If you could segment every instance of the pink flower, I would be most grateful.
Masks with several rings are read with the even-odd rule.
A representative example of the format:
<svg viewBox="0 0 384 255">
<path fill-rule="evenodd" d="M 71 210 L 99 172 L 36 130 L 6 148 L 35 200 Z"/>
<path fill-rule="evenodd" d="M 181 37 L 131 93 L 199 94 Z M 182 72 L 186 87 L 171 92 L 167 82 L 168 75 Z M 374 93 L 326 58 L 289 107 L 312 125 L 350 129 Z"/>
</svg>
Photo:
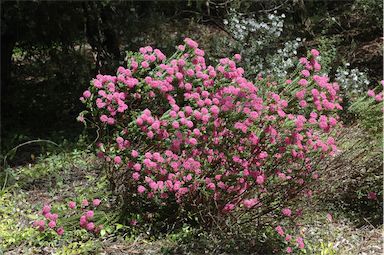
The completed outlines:
<svg viewBox="0 0 384 255">
<path fill-rule="evenodd" d="M 225 205 L 223 209 L 224 212 L 228 212 L 232 211 L 235 207 L 235 205 L 231 203 L 229 203 Z"/>
<path fill-rule="evenodd" d="M 149 183 L 149 187 L 154 191 L 156 191 L 158 188 L 158 184 L 156 182 L 152 181 Z"/>
<path fill-rule="evenodd" d="M 139 153 L 135 150 L 133 150 L 132 149 L 131 156 L 135 158 L 138 157 Z"/>
<path fill-rule="evenodd" d="M 140 174 L 136 172 L 135 171 L 132 175 L 132 177 L 135 181 L 139 180 L 140 176 Z"/>
<path fill-rule="evenodd" d="M 74 209 L 76 207 L 76 203 L 74 201 L 70 201 L 68 204 L 70 209 Z"/>
<path fill-rule="evenodd" d="M 49 219 L 53 221 L 56 221 L 58 218 L 58 214 L 50 214 L 50 215 Z"/>
<path fill-rule="evenodd" d="M 124 141 L 125 140 L 121 137 L 117 137 L 116 140 L 116 141 L 118 144 L 122 144 Z"/>
<path fill-rule="evenodd" d="M 190 48 L 196 48 L 198 47 L 198 43 L 189 38 L 185 38 L 184 41 Z"/>
<path fill-rule="evenodd" d="M 281 226 L 277 226 L 275 229 L 280 236 L 284 236 L 284 231 L 282 227 Z"/>
<path fill-rule="evenodd" d="M 286 250 L 287 253 L 292 253 L 292 251 L 293 251 L 291 247 L 287 247 Z"/>
<path fill-rule="evenodd" d="M 148 133 L 147 131 L 147 135 L 149 139 L 152 139 L 154 137 L 154 133 L 151 131 L 149 131 Z"/>
<path fill-rule="evenodd" d="M 94 199 L 93 201 L 93 205 L 96 207 L 100 205 L 101 201 L 100 199 Z"/>
<path fill-rule="evenodd" d="M 93 222 L 91 222 L 86 225 L 86 229 L 89 231 L 93 231 L 95 227 L 95 226 Z"/>
<path fill-rule="evenodd" d="M 87 207 L 89 204 L 88 200 L 86 199 L 85 198 L 82 202 L 82 206 L 85 207 Z"/>
<path fill-rule="evenodd" d="M 191 145 L 196 145 L 197 144 L 197 140 L 194 138 L 190 138 L 189 141 Z"/>
<path fill-rule="evenodd" d="M 195 51 L 194 51 L 197 56 L 204 56 L 205 52 L 203 50 L 196 48 Z"/>
<path fill-rule="evenodd" d="M 314 49 L 313 49 L 310 51 L 312 56 L 315 57 L 319 56 L 319 54 L 320 54 L 318 50 Z"/>
<path fill-rule="evenodd" d="M 94 79 L 96 80 L 93 80 L 93 83 L 96 88 L 102 88 L 102 83 L 98 80 Z"/>
<path fill-rule="evenodd" d="M 107 122 L 108 121 L 108 117 L 105 115 L 101 115 L 100 117 L 100 121 L 103 122 Z"/>
<path fill-rule="evenodd" d="M 49 205 L 44 205 L 43 209 L 42 210 L 43 215 L 44 215 L 50 212 L 51 208 Z"/>
<path fill-rule="evenodd" d="M 54 221 L 50 221 L 48 225 L 51 229 L 52 228 L 56 227 L 56 222 Z"/>
<path fill-rule="evenodd" d="M 88 90 L 84 91 L 83 94 L 84 98 L 87 98 L 91 97 L 91 92 Z"/>
<path fill-rule="evenodd" d="M 79 223 L 81 227 L 85 227 L 87 223 L 87 220 L 85 215 L 82 215 L 80 218 L 80 219 Z"/>
<path fill-rule="evenodd" d="M 52 214 L 49 212 L 45 214 L 43 214 L 46 219 L 50 219 Z"/>
<path fill-rule="evenodd" d="M 212 106 L 210 110 L 211 110 L 212 114 L 217 115 L 219 112 L 219 108 L 215 105 L 213 106 Z"/>
<path fill-rule="evenodd" d="M 85 215 L 88 220 L 93 218 L 94 216 L 94 212 L 92 210 L 88 210 L 90 211 L 87 211 Z"/>
<path fill-rule="evenodd" d="M 257 175 L 256 182 L 256 183 L 260 185 L 264 183 L 265 179 L 263 175 L 259 175 L 258 177 Z"/>
<path fill-rule="evenodd" d="M 115 156 L 114 159 L 115 164 L 116 164 L 120 165 L 122 161 L 121 157 L 119 156 Z"/>
<path fill-rule="evenodd" d="M 377 196 L 375 192 L 368 192 L 368 195 L 367 196 L 369 200 L 377 200 Z"/>
<path fill-rule="evenodd" d="M 315 71 L 320 71 L 321 69 L 321 65 L 317 62 L 315 60 L 315 63 L 313 65 Z"/>
<path fill-rule="evenodd" d="M 375 100 L 378 102 L 384 101 L 383 100 L 383 93 L 381 92 L 375 96 Z"/>
<path fill-rule="evenodd" d="M 368 90 L 367 94 L 369 95 L 367 96 L 374 97 L 375 97 L 375 92 L 372 90 Z"/>
<path fill-rule="evenodd" d="M 35 227 L 44 228 L 45 225 L 45 221 L 43 220 L 36 220 L 35 222 L 34 220 L 33 226 Z"/>
<path fill-rule="evenodd" d="M 241 59 L 241 55 L 240 54 L 236 54 L 235 53 L 234 58 L 236 61 L 240 61 Z"/>
<path fill-rule="evenodd" d="M 304 89 L 302 90 L 301 90 L 296 93 L 296 97 L 299 99 L 303 100 L 305 96 L 306 90 Z"/>
<path fill-rule="evenodd" d="M 309 82 L 305 79 L 300 79 L 298 83 L 298 84 L 302 86 L 306 86 L 308 83 Z"/>
<path fill-rule="evenodd" d="M 138 191 L 140 194 L 146 191 L 146 188 L 144 186 L 140 185 L 138 187 Z"/>
<path fill-rule="evenodd" d="M 135 171 L 140 171 L 141 169 L 141 164 L 137 163 L 133 166 L 133 167 Z"/>
<path fill-rule="evenodd" d="M 215 190 L 216 187 L 214 183 L 210 183 L 208 184 L 207 185 L 207 189 L 211 190 Z"/>
<path fill-rule="evenodd" d="M 84 226 L 85 228 L 87 223 L 88 223 L 85 215 L 82 215 L 80 218 L 79 225 L 80 223 L 80 226 L 84 228 Z"/>
<path fill-rule="evenodd" d="M 56 231 L 59 236 L 63 235 L 64 233 L 64 229 L 61 227 L 56 230 Z"/>
<path fill-rule="evenodd" d="M 109 125 L 113 125 L 115 123 L 115 119 L 111 117 L 109 117 L 107 121 L 107 122 Z"/>
<path fill-rule="evenodd" d="M 308 104 L 307 103 L 305 100 L 301 100 L 299 103 L 299 106 L 303 108 L 307 107 Z"/>
<path fill-rule="evenodd" d="M 179 127 L 179 122 L 175 121 L 172 123 L 172 127 L 175 129 L 178 129 Z"/>
<path fill-rule="evenodd" d="M 243 201 L 244 206 L 249 209 L 250 208 L 257 204 L 258 203 L 258 199 L 247 199 Z"/>
<path fill-rule="evenodd" d="M 307 58 L 303 57 L 299 59 L 300 64 L 305 65 L 308 63 L 308 62 Z"/>
<path fill-rule="evenodd" d="M 330 117 L 329 119 L 329 123 L 331 126 L 335 126 L 337 124 L 337 120 L 333 117 Z"/>
<path fill-rule="evenodd" d="M 291 215 L 291 210 L 289 208 L 285 208 L 282 210 L 282 214 L 285 216 L 290 217 Z"/>
<path fill-rule="evenodd" d="M 307 70 L 302 70 L 301 73 L 304 77 L 309 77 L 310 76 L 310 72 Z"/>
<path fill-rule="evenodd" d="M 302 249 L 305 247 L 303 240 L 303 238 L 301 237 L 297 237 L 296 241 L 298 245 L 299 248 Z"/>
<path fill-rule="evenodd" d="M 143 61 L 141 64 L 142 67 L 144 68 L 148 68 L 149 66 L 149 65 L 147 61 Z"/>
</svg>

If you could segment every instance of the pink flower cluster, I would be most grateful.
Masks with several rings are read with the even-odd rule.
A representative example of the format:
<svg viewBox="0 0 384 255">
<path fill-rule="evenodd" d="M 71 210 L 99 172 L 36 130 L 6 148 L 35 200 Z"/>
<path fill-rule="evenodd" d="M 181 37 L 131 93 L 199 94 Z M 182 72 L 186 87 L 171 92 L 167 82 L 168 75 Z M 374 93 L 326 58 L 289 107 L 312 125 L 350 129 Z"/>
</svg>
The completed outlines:
<svg viewBox="0 0 384 255">
<path fill-rule="evenodd" d="M 282 196 L 286 199 L 302 194 L 310 197 L 311 191 L 305 186 L 318 177 L 316 171 L 317 159 L 335 153 L 336 147 L 331 131 L 338 123 L 337 110 L 341 110 L 338 84 L 319 74 L 321 66 L 316 60 L 319 55 L 318 50 L 312 50 L 309 58 L 303 57 L 298 65 L 298 75 L 282 82 L 273 81 L 271 77 L 260 77 L 253 83 L 244 77 L 245 70 L 236 64 L 242 57 L 237 54 L 232 58 L 221 58 L 216 66 L 208 65 L 204 57 L 205 53 L 194 40 L 187 38 L 184 45 L 179 45 L 175 54 L 168 58 L 159 50 L 148 46 L 141 49 L 128 60 L 127 67 L 118 67 L 117 76 L 98 75 L 81 99 L 86 104 L 95 120 L 103 127 L 98 146 L 98 156 L 113 165 L 116 172 L 126 173 L 130 178 L 124 178 L 123 189 L 148 199 L 160 199 L 163 205 L 175 198 L 180 205 L 203 196 L 210 205 L 214 204 L 219 212 L 231 212 L 237 208 L 258 209 Z M 282 210 L 284 216 L 292 216 L 289 208 Z"/>
<path fill-rule="evenodd" d="M 286 233 L 285 232 L 282 226 L 278 225 L 275 229 L 278 235 L 285 239 L 283 240 L 289 244 L 295 245 L 300 249 L 304 249 L 305 247 L 304 239 L 300 236 L 296 237 L 296 240 L 294 240 L 290 234 Z M 292 253 L 293 252 L 293 248 L 289 246 L 286 249 L 287 254 L 288 253 Z"/>
<path fill-rule="evenodd" d="M 45 219 L 41 220 L 37 220 L 33 222 L 33 226 L 37 228 L 41 232 L 45 232 L 47 223 L 48 228 L 55 230 L 58 235 L 60 236 L 64 234 L 64 227 L 57 227 L 57 222 L 60 216 L 56 213 L 51 213 L 51 205 L 44 205 L 41 212 Z M 104 226 L 100 225 L 96 228 L 94 222 L 90 221 L 94 218 L 94 210 L 86 210 L 87 207 L 91 207 L 87 199 L 84 199 L 81 204 L 80 210 L 84 213 L 80 218 L 80 227 L 86 229 L 90 232 L 92 232 L 96 234 L 100 232 L 103 227 Z M 94 209 L 101 204 L 101 199 L 95 199 L 91 202 Z M 68 204 L 68 208 L 72 210 L 76 210 L 76 202 L 70 201 Z M 67 216 L 74 215 L 67 212 Z M 76 211 L 73 212 L 76 213 Z"/>
<path fill-rule="evenodd" d="M 51 213 L 51 206 L 49 205 L 44 205 L 41 212 L 45 219 L 41 220 L 37 220 L 33 222 L 33 226 L 37 228 L 40 232 L 42 232 L 46 230 L 46 225 L 45 227 L 46 223 L 48 227 L 50 229 L 56 230 L 54 231 L 60 236 L 64 234 L 64 229 L 61 227 L 57 227 L 58 214 L 54 213 Z M 48 225 L 47 223 L 48 221 Z"/>
<path fill-rule="evenodd" d="M 97 234 L 98 234 L 103 227 L 103 225 L 96 226 L 94 222 L 92 221 L 94 217 L 94 211 L 87 207 L 91 207 L 87 199 L 84 199 L 81 204 L 83 213 L 80 218 L 79 223 L 80 227 L 85 229 L 90 232 Z M 93 207 L 95 208 L 99 206 L 102 200 L 98 199 L 94 199 L 92 203 Z M 72 201 L 70 202 L 69 203 L 69 208 L 74 209 L 76 208 L 76 203 Z"/>
<path fill-rule="evenodd" d="M 374 100 L 378 102 L 382 102 L 383 100 L 383 92 L 378 93 L 377 95 L 374 90 L 368 90 L 367 95 L 370 97 L 374 98 Z"/>
</svg>

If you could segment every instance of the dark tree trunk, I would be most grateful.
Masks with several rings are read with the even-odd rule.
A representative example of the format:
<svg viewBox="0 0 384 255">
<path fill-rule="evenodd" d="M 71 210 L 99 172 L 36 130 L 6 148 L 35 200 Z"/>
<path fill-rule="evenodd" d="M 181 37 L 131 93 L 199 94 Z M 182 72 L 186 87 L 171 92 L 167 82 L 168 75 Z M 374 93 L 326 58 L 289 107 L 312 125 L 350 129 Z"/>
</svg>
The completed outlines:
<svg viewBox="0 0 384 255">
<path fill-rule="evenodd" d="M 1 34 L 1 95 L 3 98 L 6 94 L 8 90 L 11 79 L 11 74 L 12 56 L 13 50 L 16 42 L 16 38 L 12 35 L 14 34 L 7 32 L 9 31 L 3 31 L 5 32 Z"/>
</svg>

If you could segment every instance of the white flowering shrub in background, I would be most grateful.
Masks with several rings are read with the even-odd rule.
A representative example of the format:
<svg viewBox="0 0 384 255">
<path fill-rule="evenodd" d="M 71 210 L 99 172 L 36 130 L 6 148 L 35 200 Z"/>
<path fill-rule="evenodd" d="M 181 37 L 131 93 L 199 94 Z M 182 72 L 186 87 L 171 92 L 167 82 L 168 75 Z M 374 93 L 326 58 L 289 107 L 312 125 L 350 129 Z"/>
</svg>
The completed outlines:
<svg viewBox="0 0 384 255">
<path fill-rule="evenodd" d="M 221 39 L 221 44 L 229 46 L 223 48 L 234 48 L 243 55 L 243 65 L 248 71 L 247 75 L 268 74 L 273 73 L 276 78 L 285 78 L 288 69 L 293 67 L 297 50 L 302 44 L 303 41 L 300 37 L 293 40 L 283 40 L 282 36 L 284 27 L 285 14 L 278 15 L 277 12 L 260 17 L 245 15 L 238 12 L 232 9 L 227 19 L 224 20 L 224 25 L 226 30 L 234 40 L 229 40 L 225 38 Z"/>
<path fill-rule="evenodd" d="M 361 71 L 357 68 L 351 69 L 349 67 L 350 65 L 351 64 L 347 63 L 343 66 L 341 66 L 337 68 L 335 76 L 335 80 L 340 84 L 343 90 L 347 93 L 359 94 L 365 92 L 367 89 L 370 82 L 366 73 Z"/>
<path fill-rule="evenodd" d="M 235 49 L 243 55 L 243 65 L 249 77 L 255 77 L 259 74 L 266 75 L 273 74 L 276 79 L 284 79 L 289 71 L 294 65 L 295 59 L 299 48 L 303 46 L 305 39 L 299 38 L 293 38 L 287 39 L 284 35 L 284 26 L 285 14 L 277 14 L 276 10 L 273 14 L 259 16 L 243 14 L 232 8 L 227 18 L 223 21 L 225 29 L 233 39 L 225 38 L 218 38 L 219 42 L 216 50 L 218 54 L 222 54 L 229 48 Z M 334 72 L 335 78 L 339 83 L 346 94 L 359 94 L 367 90 L 370 82 L 366 73 L 356 68 L 351 69 L 349 62 L 343 66 L 338 67 Z M 325 54 L 319 60 L 322 65 L 323 73 L 331 72 L 332 66 L 337 56 L 336 48 L 334 46 L 336 39 L 320 38 L 319 47 Z"/>
<path fill-rule="evenodd" d="M 258 37 L 254 42 L 259 45 L 264 45 L 275 38 L 280 37 L 283 31 L 283 27 L 285 15 L 283 14 L 280 16 L 276 15 L 276 11 L 274 14 L 269 14 L 265 20 L 266 21 L 261 21 L 257 20 L 255 15 L 248 17 L 243 14 L 239 13 L 232 9 L 227 19 L 224 20 L 224 25 L 226 25 L 228 30 L 232 33 L 232 36 L 238 40 L 244 41 L 250 36 L 256 33 Z"/>
<path fill-rule="evenodd" d="M 268 74 L 272 73 L 276 74 L 280 78 L 286 77 L 288 69 L 293 67 L 294 66 L 294 62 L 292 58 L 294 56 L 297 54 L 297 49 L 301 46 L 302 42 L 302 38 L 297 38 L 294 40 L 288 41 L 284 43 L 284 47 L 277 50 L 277 53 L 272 55 L 267 55 L 266 59 L 265 60 L 265 65 L 268 66 Z M 260 70 L 262 70 L 263 66 L 260 66 Z"/>
</svg>

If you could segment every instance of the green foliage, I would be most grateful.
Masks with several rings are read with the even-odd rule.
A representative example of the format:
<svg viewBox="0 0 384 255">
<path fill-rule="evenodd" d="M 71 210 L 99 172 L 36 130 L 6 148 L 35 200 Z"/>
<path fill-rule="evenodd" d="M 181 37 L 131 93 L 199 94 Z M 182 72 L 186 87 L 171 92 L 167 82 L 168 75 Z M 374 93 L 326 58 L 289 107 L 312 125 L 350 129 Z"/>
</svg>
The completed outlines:
<svg viewBox="0 0 384 255">
<path fill-rule="evenodd" d="M 85 242 L 72 242 L 68 244 L 63 246 L 54 253 L 54 255 L 74 255 L 91 254 L 95 254 L 98 250 L 100 248 L 100 244 L 96 241 L 92 240 L 89 240 Z"/>
<path fill-rule="evenodd" d="M 67 204 L 70 200 L 76 200 L 79 205 L 84 198 L 91 199 L 100 198 L 104 201 L 99 210 L 95 210 L 94 217 L 95 225 L 104 224 L 102 238 L 106 238 L 122 230 L 127 231 L 124 225 L 116 225 L 117 215 L 107 202 L 110 194 L 107 190 L 107 181 L 101 176 L 97 175 L 98 164 L 94 157 L 85 151 L 74 150 L 69 152 L 53 153 L 48 153 L 44 156 L 39 157 L 34 165 L 29 165 L 12 170 L 12 177 L 7 188 L 1 192 L 0 201 L 0 251 L 15 251 L 23 253 L 32 252 L 40 247 L 45 247 L 55 254 L 94 254 L 101 246 L 95 241 L 98 237 L 78 227 L 80 215 L 71 215 L 67 217 L 60 217 L 70 213 Z M 52 211 L 59 214 L 58 224 L 64 227 L 64 235 L 59 236 L 52 231 L 39 232 L 31 226 L 33 221 L 42 218 L 38 213 L 48 197 L 55 201 L 52 205 Z"/>
<path fill-rule="evenodd" d="M 6 192 L 1 192 L 0 197 L 0 252 L 7 250 L 11 246 L 17 246 L 22 243 L 26 243 L 30 244 L 35 243 L 35 238 L 39 232 L 33 228 L 29 224 L 30 221 L 36 217 L 31 213 L 31 209 L 24 210 L 20 210 L 17 203 L 21 203 L 25 202 L 25 197 L 19 195 L 15 197 L 13 194 Z"/>
<path fill-rule="evenodd" d="M 375 225 L 382 223 L 383 207 L 382 197 L 383 173 L 383 154 L 381 141 L 373 136 L 361 127 L 356 125 L 347 129 L 339 134 L 339 153 L 330 161 L 325 164 L 321 172 L 321 183 L 317 189 L 317 197 L 324 208 L 328 208 L 333 211 L 341 211 L 358 225 L 363 225 L 367 223 L 366 220 Z M 377 199 L 369 199 L 369 192 L 375 192 Z"/>
<path fill-rule="evenodd" d="M 382 143 L 383 135 L 383 102 L 378 102 L 372 97 L 366 95 L 358 98 L 353 102 L 349 108 L 349 111 L 357 116 L 359 122 L 366 131 L 371 135 L 372 139 L 380 144 Z M 377 88 L 376 91 L 380 91 Z"/>
<path fill-rule="evenodd" d="M 317 47 L 320 52 L 321 52 L 320 61 L 322 66 L 322 70 L 325 72 L 330 72 L 331 70 L 334 66 L 334 64 L 337 60 L 337 50 L 336 46 L 339 41 L 340 40 L 336 37 L 332 37 L 322 36 L 318 38 L 317 39 L 318 42 Z"/>
</svg>

